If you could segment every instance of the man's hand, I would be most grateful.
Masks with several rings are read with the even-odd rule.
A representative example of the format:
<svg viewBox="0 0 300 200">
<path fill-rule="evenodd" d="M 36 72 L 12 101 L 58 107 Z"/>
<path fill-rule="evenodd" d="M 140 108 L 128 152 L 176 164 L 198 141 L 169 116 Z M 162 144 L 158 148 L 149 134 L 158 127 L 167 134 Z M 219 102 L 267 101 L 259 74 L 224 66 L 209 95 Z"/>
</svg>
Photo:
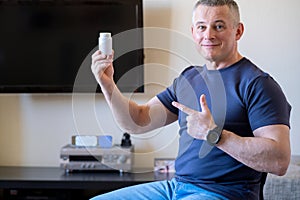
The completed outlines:
<svg viewBox="0 0 300 200">
<path fill-rule="evenodd" d="M 113 54 L 108 56 L 102 54 L 101 51 L 97 50 L 92 56 L 92 62 L 91 69 L 97 81 L 100 85 L 102 85 L 111 81 L 113 78 L 114 71 L 112 61 L 113 63 Z"/>
<path fill-rule="evenodd" d="M 206 136 L 209 130 L 213 129 L 216 125 L 209 109 L 206 100 L 205 95 L 200 95 L 200 100 L 201 112 L 192 109 L 188 107 L 177 102 L 172 102 L 172 105 L 188 115 L 186 119 L 187 121 L 187 133 L 193 137 L 197 139 L 206 140 Z"/>
</svg>

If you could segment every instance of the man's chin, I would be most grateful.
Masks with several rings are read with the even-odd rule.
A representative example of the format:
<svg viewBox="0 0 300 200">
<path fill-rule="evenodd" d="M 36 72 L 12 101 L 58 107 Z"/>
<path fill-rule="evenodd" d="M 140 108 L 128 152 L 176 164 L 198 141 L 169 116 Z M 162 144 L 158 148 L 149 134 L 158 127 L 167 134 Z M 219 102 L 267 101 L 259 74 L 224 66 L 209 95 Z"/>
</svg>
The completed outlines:
<svg viewBox="0 0 300 200">
<path fill-rule="evenodd" d="M 214 62 L 213 61 L 216 56 L 214 55 L 210 52 L 204 51 L 203 49 L 199 48 L 197 48 L 198 53 L 206 60 L 210 62 Z"/>
</svg>

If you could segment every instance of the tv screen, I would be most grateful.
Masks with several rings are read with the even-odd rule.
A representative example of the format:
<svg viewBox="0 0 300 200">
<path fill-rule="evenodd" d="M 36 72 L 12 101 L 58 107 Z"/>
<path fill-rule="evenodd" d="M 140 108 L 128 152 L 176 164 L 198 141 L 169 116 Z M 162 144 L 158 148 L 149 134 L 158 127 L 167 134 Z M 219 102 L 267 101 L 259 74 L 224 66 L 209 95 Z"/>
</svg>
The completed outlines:
<svg viewBox="0 0 300 200">
<path fill-rule="evenodd" d="M 98 38 L 100 32 L 112 32 L 113 48 L 115 52 L 114 67 L 115 71 L 114 78 L 122 92 L 143 92 L 144 73 L 143 66 L 143 33 L 142 29 L 143 23 L 142 0 L 54 0 L 41 1 L 22 0 L 18 1 L 0 1 L 0 93 L 60 93 L 83 92 L 99 92 L 100 90 L 90 68 L 91 64 L 91 56 L 98 48 Z"/>
</svg>

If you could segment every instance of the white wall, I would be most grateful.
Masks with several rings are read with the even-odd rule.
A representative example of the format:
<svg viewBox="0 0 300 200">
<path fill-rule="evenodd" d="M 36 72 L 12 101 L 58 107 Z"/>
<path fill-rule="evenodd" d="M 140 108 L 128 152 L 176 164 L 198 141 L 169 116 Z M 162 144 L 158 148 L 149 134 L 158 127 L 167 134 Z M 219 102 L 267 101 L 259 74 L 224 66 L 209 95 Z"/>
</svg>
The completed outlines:
<svg viewBox="0 0 300 200">
<path fill-rule="evenodd" d="M 81 95 L 79 96 L 50 94 L 52 95 L 0 95 L 0 165 L 33 166 L 59 166 L 59 151 L 62 146 L 70 142 L 71 136 L 76 133 L 87 134 L 109 134 L 113 135 L 115 143 L 120 143 L 122 132 L 116 125 L 102 95 L 92 96 Z M 300 154 L 300 145 L 298 145 L 300 128 L 299 122 L 300 104 L 299 80 L 297 76 L 300 72 L 299 62 L 300 42 L 299 14 L 297 10 L 300 6 L 300 0 L 287 0 L 283 3 L 269 0 L 238 0 L 246 30 L 240 44 L 241 52 L 272 75 L 281 85 L 289 101 L 293 107 L 291 121 L 291 128 L 292 154 Z M 171 83 L 173 78 L 185 67 L 193 63 L 202 64 L 203 60 L 196 52 L 190 36 L 191 12 L 195 0 L 144 0 L 144 25 L 149 28 L 145 29 L 146 62 L 145 73 L 146 93 L 129 96 L 140 103 L 145 102 L 158 92 Z M 177 123 L 141 136 L 132 137 L 136 148 L 136 167 L 152 167 L 154 157 L 175 157 L 177 152 Z"/>
</svg>

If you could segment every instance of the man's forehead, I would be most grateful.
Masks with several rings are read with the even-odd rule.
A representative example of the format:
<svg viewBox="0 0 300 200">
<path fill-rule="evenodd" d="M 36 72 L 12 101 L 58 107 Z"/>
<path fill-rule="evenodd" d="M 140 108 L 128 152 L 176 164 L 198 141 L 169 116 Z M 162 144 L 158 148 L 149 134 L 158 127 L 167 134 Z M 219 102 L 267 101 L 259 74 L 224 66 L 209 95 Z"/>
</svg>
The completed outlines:
<svg viewBox="0 0 300 200">
<path fill-rule="evenodd" d="M 213 23 L 222 21 L 225 22 L 228 20 L 232 19 L 231 16 L 230 10 L 228 6 L 216 6 L 212 7 L 210 6 L 206 6 L 200 5 L 195 10 L 193 16 L 194 23 L 200 23 L 198 22 L 207 23 Z"/>
</svg>

